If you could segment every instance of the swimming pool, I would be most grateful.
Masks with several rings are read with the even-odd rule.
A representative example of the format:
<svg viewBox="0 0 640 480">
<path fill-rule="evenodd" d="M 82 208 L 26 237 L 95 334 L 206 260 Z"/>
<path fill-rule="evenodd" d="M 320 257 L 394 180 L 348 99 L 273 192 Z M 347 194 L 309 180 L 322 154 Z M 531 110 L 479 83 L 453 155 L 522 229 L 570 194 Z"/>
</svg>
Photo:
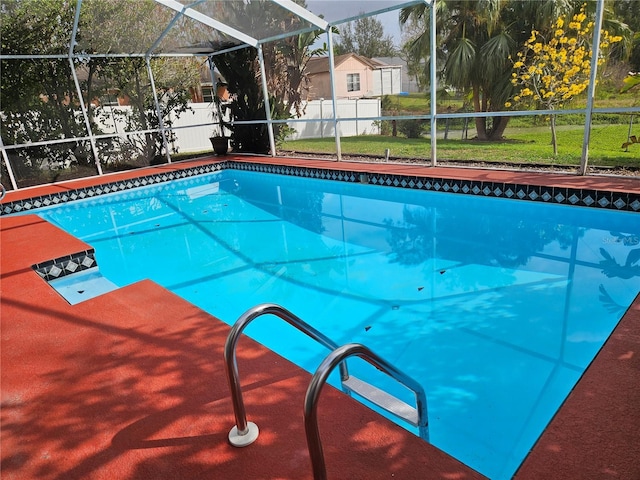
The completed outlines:
<svg viewBox="0 0 640 480">
<path fill-rule="evenodd" d="M 262 302 L 278 302 L 340 343 L 362 342 L 421 382 L 428 396 L 431 442 L 491 478 L 509 478 L 640 289 L 637 255 L 640 224 L 637 214 L 343 183 L 227 170 L 213 174 L 65 205 L 40 212 L 42 216 L 94 246 L 102 275 L 120 286 L 149 277 L 230 324 L 249 307 Z M 314 370 L 326 352 L 282 323 L 265 319 L 255 322 L 246 333 L 309 370 Z"/>
</svg>

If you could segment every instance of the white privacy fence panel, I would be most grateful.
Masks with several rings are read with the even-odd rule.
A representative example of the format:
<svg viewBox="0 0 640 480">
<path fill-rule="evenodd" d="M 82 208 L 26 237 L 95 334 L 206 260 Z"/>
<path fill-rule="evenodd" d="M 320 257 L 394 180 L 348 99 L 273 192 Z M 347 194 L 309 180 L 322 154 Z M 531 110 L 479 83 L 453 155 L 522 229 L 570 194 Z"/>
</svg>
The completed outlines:
<svg viewBox="0 0 640 480">
<path fill-rule="evenodd" d="M 212 107 L 210 103 L 192 103 L 189 110 L 183 113 L 179 118 L 171 117 L 175 138 L 170 144 L 171 152 L 184 153 L 208 151 L 212 148 L 209 139 L 213 130 L 211 113 Z M 353 136 L 379 133 L 379 127 L 370 119 L 361 119 L 381 116 L 381 105 L 379 99 L 343 99 L 337 101 L 338 113 L 338 118 L 352 118 L 340 122 L 340 128 L 342 136 Z M 334 136 L 333 106 L 331 100 L 315 100 L 307 103 L 305 113 L 300 119 L 304 122 L 290 122 L 289 126 L 296 130 L 288 139 L 321 138 Z M 95 117 L 100 133 L 109 134 L 121 134 L 127 132 L 126 114 L 130 112 L 131 106 L 106 106 L 97 108 Z"/>
<path fill-rule="evenodd" d="M 210 103 L 193 103 L 189 105 L 193 110 L 193 112 L 188 111 L 183 113 L 179 119 L 174 120 L 173 124 L 176 141 L 171 144 L 175 152 L 176 147 L 179 153 L 204 151 L 213 149 L 209 139 L 212 135 L 213 131 L 212 120 L 212 113 L 213 105 Z M 190 127 L 188 128 L 176 128 L 178 127 Z"/>
<path fill-rule="evenodd" d="M 379 133 L 379 128 L 374 121 L 368 118 L 381 116 L 381 101 L 377 99 L 341 99 L 337 101 L 338 118 L 349 118 L 353 120 L 340 120 L 340 132 L 342 136 L 353 136 Z M 334 136 L 333 105 L 331 100 L 314 100 L 306 103 L 305 114 L 298 120 L 305 120 L 288 123 L 295 131 L 288 139 L 324 138 Z"/>
<path fill-rule="evenodd" d="M 188 106 L 192 109 L 181 114 L 179 118 L 171 113 L 172 126 L 176 138 L 170 144 L 171 151 L 180 153 L 206 151 L 212 148 L 209 139 L 212 133 L 212 105 L 208 103 L 193 103 Z M 106 106 L 96 108 L 95 117 L 100 133 L 111 134 L 121 134 L 127 132 L 126 116 L 132 111 L 130 106 Z"/>
</svg>

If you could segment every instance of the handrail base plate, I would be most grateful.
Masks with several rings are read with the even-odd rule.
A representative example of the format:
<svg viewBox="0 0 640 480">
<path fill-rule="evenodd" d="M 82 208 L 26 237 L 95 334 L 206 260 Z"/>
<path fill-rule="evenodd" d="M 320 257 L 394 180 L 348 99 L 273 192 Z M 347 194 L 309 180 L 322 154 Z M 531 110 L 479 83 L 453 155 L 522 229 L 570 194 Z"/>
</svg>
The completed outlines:
<svg viewBox="0 0 640 480">
<path fill-rule="evenodd" d="M 237 426 L 234 426 L 229 433 L 228 438 L 231 445 L 237 447 L 243 447 L 247 446 L 251 444 L 257 439 L 259 435 L 259 431 L 258 427 L 255 423 L 251 422 L 247 422 L 247 433 L 243 435 L 239 435 Z"/>
</svg>

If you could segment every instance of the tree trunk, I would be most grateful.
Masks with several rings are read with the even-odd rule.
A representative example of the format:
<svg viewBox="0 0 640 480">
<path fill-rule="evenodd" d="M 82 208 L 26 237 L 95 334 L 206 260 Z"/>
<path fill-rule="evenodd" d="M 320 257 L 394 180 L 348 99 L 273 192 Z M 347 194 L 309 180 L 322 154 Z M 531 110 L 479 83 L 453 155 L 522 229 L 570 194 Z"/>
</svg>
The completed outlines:
<svg viewBox="0 0 640 480">
<path fill-rule="evenodd" d="M 557 145 L 556 126 L 556 117 L 555 115 L 551 115 L 551 127 L 552 141 L 553 151 L 554 157 L 556 157 L 558 153 Z"/>
<path fill-rule="evenodd" d="M 149 126 L 146 115 L 144 101 L 144 92 L 139 71 L 137 68 L 135 74 L 135 85 L 136 97 L 131 99 L 132 103 L 137 106 L 139 120 L 143 130 L 147 130 Z M 142 154 L 145 159 L 150 164 L 155 155 L 155 140 L 152 133 L 144 133 L 144 142 L 142 146 Z"/>
<path fill-rule="evenodd" d="M 94 112 L 92 106 L 93 94 L 93 79 L 96 72 L 95 62 L 90 61 L 89 66 L 87 82 L 86 86 L 87 96 L 86 103 L 87 111 L 89 122 L 93 123 L 94 119 Z"/>
<path fill-rule="evenodd" d="M 487 140 L 486 121 L 486 117 L 475 117 L 475 121 L 478 140 Z M 474 108 L 475 112 L 481 112 L 482 110 L 480 99 L 480 92 L 479 87 L 475 86 L 473 88 L 473 100 Z"/>
<path fill-rule="evenodd" d="M 138 71 L 136 69 L 135 74 L 135 97 L 131 96 L 130 99 L 131 104 L 137 106 L 137 112 L 141 127 L 144 130 L 148 129 L 148 125 L 147 120 L 145 113 L 144 102 L 144 93 L 142 87 L 140 76 Z"/>
<path fill-rule="evenodd" d="M 509 122 L 510 117 L 506 116 L 502 116 L 500 117 L 493 117 L 493 127 L 490 135 L 488 140 L 500 140 L 503 138 L 504 132 Z"/>
</svg>

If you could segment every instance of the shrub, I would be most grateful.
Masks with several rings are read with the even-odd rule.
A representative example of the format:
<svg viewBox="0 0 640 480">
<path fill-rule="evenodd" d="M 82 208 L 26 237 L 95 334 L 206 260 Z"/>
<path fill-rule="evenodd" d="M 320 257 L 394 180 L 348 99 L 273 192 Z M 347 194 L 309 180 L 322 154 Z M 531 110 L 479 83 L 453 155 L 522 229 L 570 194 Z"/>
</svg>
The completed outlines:
<svg viewBox="0 0 640 480">
<path fill-rule="evenodd" d="M 397 124 L 398 126 L 398 131 L 404 135 L 408 138 L 420 138 L 424 132 L 426 124 L 425 120 L 417 119 L 411 119 L 407 120 L 399 120 Z"/>
</svg>

